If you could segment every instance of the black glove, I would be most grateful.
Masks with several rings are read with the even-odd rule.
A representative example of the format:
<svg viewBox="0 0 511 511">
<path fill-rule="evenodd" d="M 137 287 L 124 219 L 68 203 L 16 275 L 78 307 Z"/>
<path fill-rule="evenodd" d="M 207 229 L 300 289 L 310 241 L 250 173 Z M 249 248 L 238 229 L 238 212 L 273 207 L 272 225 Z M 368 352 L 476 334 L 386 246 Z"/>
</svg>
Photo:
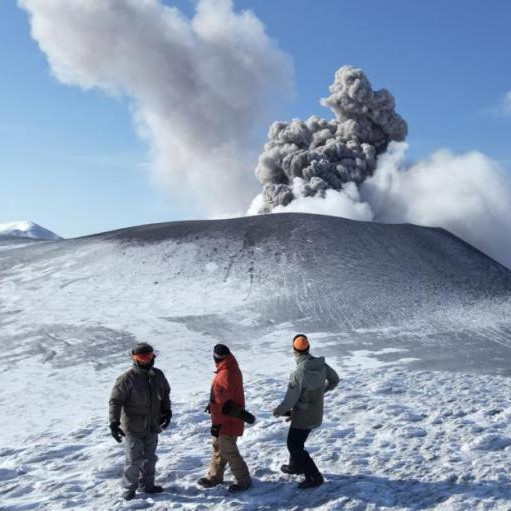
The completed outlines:
<svg viewBox="0 0 511 511">
<path fill-rule="evenodd" d="M 254 424 L 256 419 L 256 417 L 246 410 L 242 410 L 240 417 L 243 421 L 249 424 Z"/>
<path fill-rule="evenodd" d="M 123 442 L 122 441 L 122 437 L 126 435 L 120 427 L 120 422 L 116 421 L 110 423 L 109 427 L 110 427 L 112 437 L 119 443 Z"/>
<path fill-rule="evenodd" d="M 213 425 L 211 428 L 211 435 L 214 437 L 218 438 L 221 426 L 222 425 Z"/>
<path fill-rule="evenodd" d="M 204 412 L 209 413 L 210 415 L 211 411 L 211 403 L 208 403 L 208 404 L 204 410 Z"/>
<path fill-rule="evenodd" d="M 222 413 L 226 415 L 232 416 L 240 419 L 249 424 L 253 424 L 255 421 L 255 417 L 251 413 L 236 405 L 234 403 L 231 399 L 225 402 L 222 408 Z"/>
<path fill-rule="evenodd" d="M 162 429 L 166 429 L 169 425 L 172 417 L 172 411 L 170 410 L 166 411 L 168 412 L 162 413 L 160 421 L 160 425 Z"/>
</svg>

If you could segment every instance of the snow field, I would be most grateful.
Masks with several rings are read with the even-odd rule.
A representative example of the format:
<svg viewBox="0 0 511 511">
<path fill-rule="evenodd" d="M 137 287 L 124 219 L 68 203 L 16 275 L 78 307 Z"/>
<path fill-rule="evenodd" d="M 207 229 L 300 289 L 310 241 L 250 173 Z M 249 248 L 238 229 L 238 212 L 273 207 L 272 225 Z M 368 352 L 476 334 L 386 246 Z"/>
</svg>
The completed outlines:
<svg viewBox="0 0 511 511">
<path fill-rule="evenodd" d="M 509 292 L 511 281 L 507 271 L 444 232 L 406 226 L 384 227 L 309 216 L 281 216 L 220 222 L 134 228 L 136 232 L 55 243 L 38 243 L 26 248 L 0 251 L 0 336 L 9 356 L 0 360 L 0 412 L 3 420 L 0 448 L 0 511 L 77 509 L 87 511 L 134 509 L 301 510 L 379 510 L 430 509 L 448 511 L 511 510 L 511 482 L 508 475 L 511 447 L 510 381 L 500 375 L 509 369 Z M 107 413 L 108 396 L 115 378 L 129 368 L 129 349 L 135 341 L 149 341 L 158 350 L 157 366 L 164 370 L 172 386 L 174 417 L 171 428 L 160 437 L 158 476 L 167 493 L 122 503 L 120 484 L 124 449 L 109 436 Z M 278 468 L 287 461 L 286 438 L 288 424 L 270 413 L 283 396 L 294 362 L 289 341 L 298 330 L 309 334 L 315 355 L 324 355 L 341 376 L 340 387 L 327 396 L 324 426 L 312 433 L 307 444 L 326 480 L 325 486 L 306 492 L 295 489 L 299 478 L 283 475 Z M 220 341 L 230 346 L 244 373 L 248 409 L 259 418 L 239 442 L 253 476 L 255 486 L 246 493 L 230 496 L 225 485 L 208 491 L 198 487 L 195 481 L 206 473 L 210 458 L 209 416 L 203 412 L 214 368 L 210 349 Z"/>
<path fill-rule="evenodd" d="M 227 494 L 226 485 L 209 490 L 198 487 L 195 480 L 206 474 L 210 456 L 209 417 L 204 411 L 204 393 L 192 392 L 187 400 L 174 402 L 174 416 L 171 428 L 160 436 L 158 479 L 167 489 L 166 494 L 150 497 L 140 494 L 130 503 L 122 503 L 120 484 L 124 449 L 109 436 L 106 418 L 99 416 L 64 434 L 43 432 L 30 437 L 21 445 L 0 449 L 0 490 L 2 511 L 78 509 L 85 510 L 112 509 L 197 509 L 268 510 L 272 509 L 367 510 L 430 509 L 452 511 L 493 509 L 506 510 L 511 509 L 511 482 L 508 470 L 511 453 L 511 412 L 508 408 L 511 383 L 502 377 L 407 370 L 395 368 L 342 370 L 340 386 L 326 397 L 324 426 L 312 433 L 307 444 L 309 451 L 324 474 L 327 482 L 319 489 L 303 492 L 295 489 L 299 478 L 284 475 L 279 471 L 280 464 L 287 461 L 286 441 L 287 423 L 271 416 L 271 410 L 283 395 L 286 383 L 282 378 L 250 379 L 250 368 L 244 367 L 248 408 L 257 415 L 256 425 L 247 428 L 239 446 L 252 472 L 254 485 L 248 492 L 234 496 Z"/>
</svg>

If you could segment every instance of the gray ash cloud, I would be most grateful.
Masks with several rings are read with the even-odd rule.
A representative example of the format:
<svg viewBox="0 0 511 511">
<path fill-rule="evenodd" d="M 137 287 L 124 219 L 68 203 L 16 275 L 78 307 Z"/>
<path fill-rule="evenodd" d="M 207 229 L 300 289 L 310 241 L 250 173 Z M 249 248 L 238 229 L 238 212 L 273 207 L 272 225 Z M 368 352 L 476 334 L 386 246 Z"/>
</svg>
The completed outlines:
<svg viewBox="0 0 511 511">
<path fill-rule="evenodd" d="M 327 120 L 314 115 L 306 120 L 294 119 L 289 122 L 274 122 L 270 128 L 267 142 L 258 162 L 256 175 L 263 188 L 257 208 L 259 213 L 268 213 L 278 206 L 286 206 L 296 198 L 297 190 L 293 185 L 293 180 L 300 177 L 304 182 L 299 191 L 303 197 L 324 196 L 327 190 L 342 190 L 348 182 L 359 185 L 374 173 L 378 156 L 386 151 L 390 141 L 403 141 L 407 134 L 407 124 L 395 110 L 395 101 L 390 92 L 384 89 L 374 91 L 367 77 L 362 70 L 349 66 L 343 66 L 335 73 L 335 81 L 330 87 L 330 96 L 322 100 L 321 104 L 332 109 L 335 119 Z"/>
</svg>

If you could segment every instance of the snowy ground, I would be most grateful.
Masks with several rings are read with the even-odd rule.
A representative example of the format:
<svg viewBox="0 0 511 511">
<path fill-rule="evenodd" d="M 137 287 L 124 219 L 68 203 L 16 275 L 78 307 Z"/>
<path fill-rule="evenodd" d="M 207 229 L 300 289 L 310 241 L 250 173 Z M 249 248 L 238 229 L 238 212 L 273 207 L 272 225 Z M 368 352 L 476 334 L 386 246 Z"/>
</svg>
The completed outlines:
<svg viewBox="0 0 511 511">
<path fill-rule="evenodd" d="M 258 415 L 258 423 L 248 428 L 240 444 L 254 478 L 254 487 L 240 496 L 229 496 L 225 486 L 206 491 L 196 486 L 196 480 L 205 473 L 209 458 L 209 417 L 203 412 L 204 394 L 192 393 L 186 402 L 175 402 L 172 429 L 160 436 L 158 479 L 168 490 L 161 496 L 146 498 L 142 495 L 129 504 L 120 500 L 119 480 L 123 461 L 123 449 L 109 437 L 103 416 L 96 416 L 65 434 L 38 434 L 30 436 L 21 446 L 0 449 L 1 510 L 116 509 L 276 509 L 369 510 L 398 509 L 477 510 L 490 509 L 507 510 L 511 508 L 511 482 L 508 469 L 511 452 L 511 412 L 509 408 L 510 380 L 499 377 L 412 371 L 398 368 L 343 370 L 339 390 L 328 396 L 324 425 L 309 438 L 309 450 L 325 474 L 326 483 L 318 489 L 302 492 L 295 488 L 297 480 L 279 472 L 279 465 L 286 461 L 285 438 L 287 424 L 272 417 L 269 409 L 282 397 L 283 379 L 247 379 L 248 404 Z M 250 367 L 244 366 L 245 374 L 250 375 Z"/>
<path fill-rule="evenodd" d="M 90 511 L 117 509 L 299 509 L 338 510 L 428 509 L 443 510 L 511 509 L 511 481 L 508 474 L 511 451 L 511 380 L 505 377 L 511 366 L 510 273 L 445 233 L 408 226 L 392 228 L 330 220 L 325 224 L 313 217 L 309 233 L 286 223 L 297 217 L 282 217 L 283 229 L 267 240 L 257 218 L 244 221 L 220 225 L 225 232 L 203 223 L 191 234 L 187 225 L 177 224 L 172 239 L 137 241 L 106 237 L 0 249 L 0 335 L 4 356 L 0 358 L 0 412 L 3 420 L 0 448 L 0 511 L 76 509 Z M 115 378 L 129 367 L 129 348 L 137 339 L 152 342 L 159 352 L 156 364 L 166 372 L 171 384 L 175 415 L 171 429 L 161 436 L 159 478 L 168 491 L 164 495 L 121 503 L 119 483 L 124 451 L 109 435 L 107 420 L 108 395 Z M 328 396 L 324 426 L 312 434 L 307 445 L 327 479 L 323 488 L 299 493 L 296 480 L 278 472 L 286 459 L 286 423 L 273 418 L 271 411 L 281 398 L 294 363 L 289 342 L 297 330 L 309 333 L 315 354 L 324 355 L 341 376 L 341 385 Z M 239 443 L 254 476 L 254 487 L 239 497 L 227 495 L 225 487 L 204 491 L 194 482 L 205 473 L 210 453 L 208 416 L 203 412 L 214 370 L 210 349 L 218 342 L 226 342 L 238 358 L 245 377 L 248 408 L 259 418 Z M 287 231 L 312 242 L 285 251 Z M 140 236 L 155 237 L 155 231 L 141 231 Z M 335 243 L 348 240 L 347 249 Z"/>
</svg>

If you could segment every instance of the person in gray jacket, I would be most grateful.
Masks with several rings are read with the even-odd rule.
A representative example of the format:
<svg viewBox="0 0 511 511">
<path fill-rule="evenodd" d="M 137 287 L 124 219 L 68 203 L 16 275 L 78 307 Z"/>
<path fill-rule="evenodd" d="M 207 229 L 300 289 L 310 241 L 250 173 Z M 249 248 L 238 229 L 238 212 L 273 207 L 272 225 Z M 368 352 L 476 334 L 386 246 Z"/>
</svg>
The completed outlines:
<svg viewBox="0 0 511 511">
<path fill-rule="evenodd" d="M 305 474 L 305 479 L 297 485 L 301 489 L 305 489 L 320 486 L 323 482 L 323 477 L 309 454 L 304 447 L 305 442 L 311 431 L 321 425 L 323 416 L 323 401 L 324 393 L 333 389 L 338 385 L 339 378 L 336 372 L 325 362 L 324 357 L 314 357 L 309 353 L 310 345 L 306 335 L 300 334 L 293 338 L 293 348 L 297 364 L 297 368 L 291 375 L 285 398 L 273 411 L 274 417 L 287 416 L 291 422 L 287 440 L 287 445 L 290 455 L 289 464 L 282 465 L 281 470 L 289 474 Z"/>
<path fill-rule="evenodd" d="M 122 480 L 124 500 L 134 499 L 137 488 L 145 493 L 162 493 L 163 487 L 154 484 L 158 434 L 169 426 L 172 415 L 170 397 L 170 386 L 162 371 L 153 367 L 155 356 L 152 346 L 146 343 L 138 343 L 132 350 L 133 367 L 117 379 L 110 396 L 109 409 L 110 430 L 113 437 L 119 444 L 125 436 L 126 460 Z"/>
</svg>

